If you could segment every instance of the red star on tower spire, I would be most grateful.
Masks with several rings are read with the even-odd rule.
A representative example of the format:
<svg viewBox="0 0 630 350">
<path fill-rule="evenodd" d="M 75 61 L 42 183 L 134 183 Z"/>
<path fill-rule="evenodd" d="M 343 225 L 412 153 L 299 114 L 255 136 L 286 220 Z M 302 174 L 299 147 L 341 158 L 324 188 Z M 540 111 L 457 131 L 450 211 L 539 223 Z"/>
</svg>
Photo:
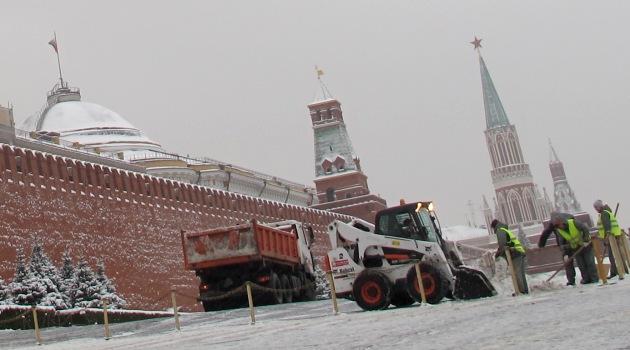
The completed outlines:
<svg viewBox="0 0 630 350">
<path fill-rule="evenodd" d="M 474 45 L 474 49 L 478 49 L 482 47 L 481 42 L 484 39 L 478 39 L 475 35 L 475 37 L 474 41 L 470 42 L 470 43 Z"/>
</svg>

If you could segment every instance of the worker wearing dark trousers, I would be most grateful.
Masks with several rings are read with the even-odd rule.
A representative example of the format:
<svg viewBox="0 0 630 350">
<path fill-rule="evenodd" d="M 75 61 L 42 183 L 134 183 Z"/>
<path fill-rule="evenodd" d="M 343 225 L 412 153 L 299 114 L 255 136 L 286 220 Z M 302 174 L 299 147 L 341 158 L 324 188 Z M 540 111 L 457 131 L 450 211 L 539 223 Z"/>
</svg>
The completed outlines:
<svg viewBox="0 0 630 350">
<path fill-rule="evenodd" d="M 608 205 L 604 205 L 602 201 L 598 199 L 594 203 L 593 205 L 595 209 L 599 214 L 597 225 L 599 233 L 599 235 L 604 241 L 605 246 L 608 253 L 610 264 L 610 274 L 607 278 L 611 278 L 617 276 L 617 269 L 615 259 L 621 259 L 624 263 L 622 264 L 624 267 L 625 273 L 628 273 L 622 253 L 620 257 L 614 256 L 609 240 L 615 239 L 618 245 L 622 250 L 621 233 L 621 229 L 614 214 Z"/>
<path fill-rule="evenodd" d="M 519 292 L 523 294 L 528 294 L 528 287 L 525 273 L 526 259 L 525 249 L 515 235 L 509 230 L 506 225 L 495 219 L 492 221 L 491 226 L 497 237 L 497 244 L 498 242 L 497 250 L 495 254 L 495 260 L 502 256 L 506 259 L 505 249 L 509 247 L 513 267 L 515 271 Z"/>
<path fill-rule="evenodd" d="M 539 240 L 538 245 L 539 249 L 544 247 L 550 235 L 553 233 L 555 236 L 557 244 L 562 254 L 565 265 L 565 272 L 567 279 L 566 286 L 574 286 L 576 273 L 575 270 L 575 266 L 573 262 L 567 263 L 572 251 L 565 239 L 558 233 L 553 225 L 554 218 L 567 219 L 574 219 L 573 215 L 568 213 L 556 212 L 552 212 L 550 221 L 541 234 Z"/>
<path fill-rule="evenodd" d="M 587 226 L 573 219 L 563 219 L 560 217 L 554 217 L 553 224 L 557 231 L 564 239 L 568 244 L 570 249 L 568 252 L 570 257 L 574 255 L 582 276 L 581 284 L 597 283 L 599 279 L 595 262 L 593 250 L 590 240 L 589 230 Z"/>
</svg>

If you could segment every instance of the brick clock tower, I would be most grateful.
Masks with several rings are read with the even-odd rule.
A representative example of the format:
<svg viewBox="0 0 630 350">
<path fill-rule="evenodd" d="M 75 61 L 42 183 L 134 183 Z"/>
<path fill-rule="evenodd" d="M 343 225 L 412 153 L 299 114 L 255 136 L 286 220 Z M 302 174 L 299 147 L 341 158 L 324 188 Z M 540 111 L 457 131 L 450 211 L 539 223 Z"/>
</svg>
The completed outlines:
<svg viewBox="0 0 630 350">
<path fill-rule="evenodd" d="M 354 216 L 373 223 L 377 211 L 386 208 L 386 202 L 383 198 L 370 193 L 366 176 L 361 169 L 360 160 L 354 150 L 344 122 L 343 115 L 340 102 L 331 96 L 321 79 L 322 72 L 318 69 L 318 78 L 321 89 L 321 93 L 314 102 L 308 105 L 314 132 L 315 177 L 314 181 L 316 188 L 319 204 L 313 205 L 313 208 L 331 211 Z"/>
<path fill-rule="evenodd" d="M 529 165 L 525 162 L 515 126 L 510 123 L 480 52 L 481 40 L 476 38 L 472 43 L 479 54 L 480 67 L 486 122 L 485 136 L 492 166 L 491 175 L 496 194 L 494 215 L 489 215 L 487 210 L 485 215 L 488 227 L 493 216 L 508 225 L 512 229 L 522 226 L 529 226 L 539 224 L 550 217 L 551 201 L 545 196 L 541 196 L 533 180 Z M 489 208 L 484 197 L 484 207 Z"/>
</svg>

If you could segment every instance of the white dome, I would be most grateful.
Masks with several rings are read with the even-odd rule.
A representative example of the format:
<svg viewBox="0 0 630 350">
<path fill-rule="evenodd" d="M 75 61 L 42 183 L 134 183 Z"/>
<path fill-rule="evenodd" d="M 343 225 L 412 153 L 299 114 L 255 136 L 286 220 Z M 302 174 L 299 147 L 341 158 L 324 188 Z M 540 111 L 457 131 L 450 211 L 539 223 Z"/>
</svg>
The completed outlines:
<svg viewBox="0 0 630 350">
<path fill-rule="evenodd" d="M 56 104 L 46 112 L 39 124 L 40 126 L 38 131 L 53 131 L 61 133 L 86 129 L 111 128 L 136 129 L 133 125 L 124 119 L 118 114 L 100 105 L 88 102 L 76 101 L 69 101 Z"/>
<path fill-rule="evenodd" d="M 58 102 L 49 108 L 38 118 L 34 116 L 28 119 L 23 123 L 21 128 L 27 131 L 58 133 L 60 138 L 65 141 L 79 144 L 89 147 L 98 147 L 103 151 L 119 152 L 124 151 L 147 151 L 164 152 L 160 145 L 152 140 L 143 132 L 136 128 L 117 113 L 97 104 L 78 100 Z"/>
</svg>

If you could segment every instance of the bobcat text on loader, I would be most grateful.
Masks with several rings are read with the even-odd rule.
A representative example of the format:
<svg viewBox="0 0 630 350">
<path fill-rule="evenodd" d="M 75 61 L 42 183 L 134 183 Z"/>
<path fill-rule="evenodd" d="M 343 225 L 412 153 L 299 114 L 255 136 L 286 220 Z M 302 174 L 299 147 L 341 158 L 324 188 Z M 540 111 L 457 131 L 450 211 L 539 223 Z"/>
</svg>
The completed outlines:
<svg viewBox="0 0 630 350">
<path fill-rule="evenodd" d="M 418 202 L 406 204 L 401 200 L 401 205 L 383 210 L 377 213 L 374 225 L 360 219 L 355 219 L 348 223 L 336 220 L 327 227 L 332 249 L 326 255 L 328 265 L 331 270 L 337 297 L 354 299 L 363 310 L 382 310 L 392 304 L 398 307 L 407 306 L 421 301 L 420 288 L 414 263 L 420 261 L 421 276 L 427 302 L 433 304 L 440 302 L 445 296 L 455 299 L 471 299 L 497 295 L 496 291 L 486 276 L 480 271 L 463 265 L 457 248 L 453 241 L 443 240 L 438 220 L 431 202 Z"/>
</svg>

